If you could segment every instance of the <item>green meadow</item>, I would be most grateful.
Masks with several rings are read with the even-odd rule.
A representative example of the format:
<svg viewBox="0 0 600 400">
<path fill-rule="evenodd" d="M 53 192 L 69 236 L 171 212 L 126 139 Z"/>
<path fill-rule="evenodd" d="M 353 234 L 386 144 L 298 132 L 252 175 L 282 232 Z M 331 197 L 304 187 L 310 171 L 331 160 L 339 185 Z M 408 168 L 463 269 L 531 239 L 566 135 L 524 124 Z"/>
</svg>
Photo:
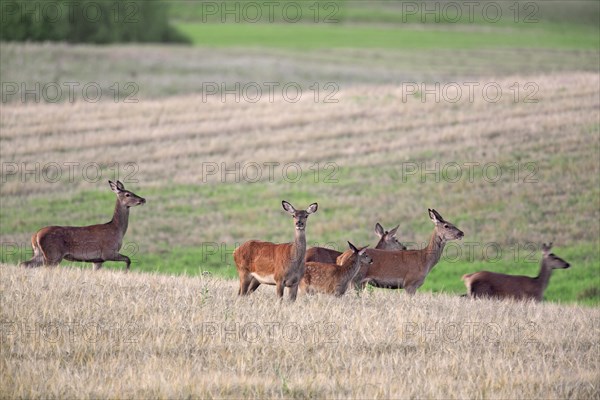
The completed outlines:
<svg viewBox="0 0 600 400">
<path fill-rule="evenodd" d="M 478 25 L 466 30 L 463 25 L 451 24 L 426 29 L 419 25 L 383 26 L 360 26 L 329 24 L 310 25 L 306 24 L 232 24 L 181 22 L 176 25 L 195 45 L 209 48 L 234 47 L 278 48 L 292 50 L 338 49 L 368 48 L 373 49 L 424 49 L 433 51 L 437 49 L 492 49 L 513 48 L 562 49 L 597 49 L 600 44 L 597 28 L 570 26 L 548 23 L 543 26 L 526 27 L 513 29 L 499 27 L 484 29 Z"/>
</svg>

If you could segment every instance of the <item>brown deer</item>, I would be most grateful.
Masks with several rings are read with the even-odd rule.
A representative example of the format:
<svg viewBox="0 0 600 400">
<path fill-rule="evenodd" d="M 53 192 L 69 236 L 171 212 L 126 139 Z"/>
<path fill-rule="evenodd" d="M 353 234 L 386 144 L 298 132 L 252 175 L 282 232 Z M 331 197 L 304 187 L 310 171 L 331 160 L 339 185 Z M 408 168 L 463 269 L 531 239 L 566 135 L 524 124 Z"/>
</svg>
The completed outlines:
<svg viewBox="0 0 600 400">
<path fill-rule="evenodd" d="M 473 298 L 481 297 L 504 298 L 511 298 L 519 300 L 530 299 L 537 301 L 542 301 L 544 292 L 548 285 L 551 274 L 553 269 L 565 269 L 570 267 L 569 263 L 551 253 L 552 243 L 542 245 L 542 256 L 540 272 L 538 276 L 534 278 L 526 276 L 519 276 L 483 271 L 464 275 L 462 278 L 468 291 L 468 295 Z"/>
<path fill-rule="evenodd" d="M 240 279 L 239 295 L 248 295 L 257 289 L 260 284 L 276 285 L 276 291 L 279 298 L 283 297 L 285 287 L 289 288 L 290 300 L 295 301 L 297 294 L 298 286 L 305 272 L 305 265 L 306 239 L 305 235 L 306 223 L 308 216 L 316 212 L 318 207 L 318 203 L 313 203 L 305 210 L 296 210 L 288 201 L 282 201 L 283 209 L 291 214 L 294 220 L 295 230 L 295 240 L 291 243 L 277 244 L 255 240 L 246 241 L 234 251 L 233 255 Z"/>
<path fill-rule="evenodd" d="M 378 223 L 376 223 L 375 232 L 380 239 L 375 248 L 375 249 L 388 250 L 406 250 L 406 248 L 395 236 L 399 227 L 399 225 L 389 231 L 385 231 L 383 227 Z M 322 247 L 312 247 L 307 250 L 305 260 L 307 262 L 320 262 L 324 263 L 335 264 L 337 259 L 341 254 L 343 253 L 335 250 Z"/>
<path fill-rule="evenodd" d="M 305 274 L 300 283 L 300 288 L 302 292 L 318 292 L 342 296 L 346 291 L 351 281 L 359 270 L 362 265 L 368 265 L 372 263 L 372 258 L 366 252 L 367 246 L 357 249 L 352 243 L 348 242 L 349 250 L 347 250 L 339 256 L 336 264 L 330 263 L 307 262 Z"/>
<path fill-rule="evenodd" d="M 33 256 L 31 260 L 20 263 L 22 267 L 57 266 L 63 258 L 70 261 L 92 262 L 96 270 L 101 268 L 104 261 L 124 261 L 128 272 L 131 262 L 128 257 L 119 253 L 128 225 L 129 207 L 145 204 L 146 200 L 130 191 L 126 190 L 124 186 L 120 181 L 115 182 L 109 181 L 110 188 L 117 196 L 115 208 L 112 220 L 108 223 L 81 227 L 63 226 L 50 226 L 42 228 L 32 236 L 31 241 L 33 249 Z"/>
<path fill-rule="evenodd" d="M 439 260 L 447 241 L 451 240 L 462 239 L 464 233 L 451 223 L 447 221 L 434 209 L 429 209 L 429 215 L 435 226 L 429 242 L 426 248 L 420 250 L 386 251 L 373 249 L 366 252 L 374 261 L 367 271 L 361 270 L 354 281 L 355 285 L 364 288 L 368 284 L 377 287 L 395 289 L 404 288 L 408 294 L 413 295 L 422 284 L 429 273 Z"/>
</svg>

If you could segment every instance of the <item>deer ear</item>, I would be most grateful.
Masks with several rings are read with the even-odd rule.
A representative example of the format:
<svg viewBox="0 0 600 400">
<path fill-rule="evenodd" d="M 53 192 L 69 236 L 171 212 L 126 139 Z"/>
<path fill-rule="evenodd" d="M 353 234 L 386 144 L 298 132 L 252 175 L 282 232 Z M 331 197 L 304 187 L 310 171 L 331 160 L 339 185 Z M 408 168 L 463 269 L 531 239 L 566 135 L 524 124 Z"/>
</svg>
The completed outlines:
<svg viewBox="0 0 600 400">
<path fill-rule="evenodd" d="M 317 203 L 313 203 L 307 208 L 306 212 L 310 214 L 314 213 L 316 212 L 318 208 L 318 204 Z"/>
<path fill-rule="evenodd" d="M 122 191 L 126 190 L 125 189 L 125 188 L 122 182 L 118 180 L 117 180 L 116 184 L 118 189 Z"/>
<path fill-rule="evenodd" d="M 359 251 L 352 243 L 348 241 L 347 244 L 348 242 L 349 247 L 354 253 L 358 253 Z"/>
<path fill-rule="evenodd" d="M 433 209 L 428 209 L 429 215 L 431 220 L 435 223 L 439 222 L 438 221 Z"/>
<path fill-rule="evenodd" d="M 108 182 L 109 182 L 110 187 L 113 192 L 118 194 L 121 190 L 119 189 L 118 184 L 116 184 L 113 182 L 109 180 Z"/>
<path fill-rule="evenodd" d="M 543 243 L 542 246 L 542 252 L 545 254 L 549 254 L 552 248 L 552 242 L 551 242 L 548 244 Z"/>
<path fill-rule="evenodd" d="M 442 216 L 434 209 L 428 209 L 429 211 L 429 215 L 431 219 L 435 224 L 445 222 Z"/>
<path fill-rule="evenodd" d="M 288 202 L 284 200 L 282 202 L 283 209 L 288 212 L 288 213 L 293 214 L 296 212 L 295 208 Z"/>
<path fill-rule="evenodd" d="M 375 233 L 377 236 L 381 238 L 385 233 L 385 232 L 382 226 L 377 222 L 375 226 Z"/>
<path fill-rule="evenodd" d="M 388 234 L 390 237 L 394 237 L 396 234 L 399 227 L 399 225 L 397 225 L 397 226 L 389 231 Z"/>
<path fill-rule="evenodd" d="M 367 246 L 369 245 L 365 246 L 358 250 L 358 254 L 360 255 L 364 254 L 366 250 L 369 246 Z"/>
</svg>

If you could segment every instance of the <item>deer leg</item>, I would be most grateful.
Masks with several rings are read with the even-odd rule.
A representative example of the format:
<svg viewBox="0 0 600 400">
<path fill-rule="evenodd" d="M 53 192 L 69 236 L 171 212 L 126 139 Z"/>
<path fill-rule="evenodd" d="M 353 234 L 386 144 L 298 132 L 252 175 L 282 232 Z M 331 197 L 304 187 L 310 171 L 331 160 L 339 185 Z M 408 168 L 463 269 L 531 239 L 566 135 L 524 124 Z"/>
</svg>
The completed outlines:
<svg viewBox="0 0 600 400">
<path fill-rule="evenodd" d="M 37 248 L 40 254 L 43 261 L 44 266 L 49 267 L 55 267 L 61 262 L 64 257 L 65 253 L 62 248 L 62 244 L 46 236 L 36 241 Z M 34 248 L 34 255 L 35 253 L 35 246 Z"/>
<path fill-rule="evenodd" d="M 38 254 L 39 255 L 34 255 L 33 258 L 28 261 L 21 262 L 18 267 L 29 268 L 38 267 L 44 264 L 44 262 L 43 257 Z"/>
<path fill-rule="evenodd" d="M 94 270 L 98 270 L 102 268 L 103 264 L 103 262 L 95 262 L 93 263 L 94 269 Z"/>
<path fill-rule="evenodd" d="M 131 261 L 129 257 L 126 256 L 119 253 L 116 254 L 116 255 L 109 258 L 106 258 L 105 261 L 121 261 L 126 263 L 126 267 L 125 272 L 128 272 L 130 268 Z"/>
<path fill-rule="evenodd" d="M 472 282 L 469 291 L 472 298 L 489 298 L 493 296 L 493 291 L 491 286 L 485 282 L 481 282 L 477 281 L 478 282 Z"/>
<path fill-rule="evenodd" d="M 284 289 L 285 287 L 283 283 L 283 280 L 280 280 L 276 282 L 276 291 L 277 295 L 279 298 L 283 298 L 284 293 Z"/>
<path fill-rule="evenodd" d="M 49 267 L 55 267 L 59 264 L 63 257 L 61 256 L 55 256 L 51 257 L 44 257 L 44 266 Z"/>
<path fill-rule="evenodd" d="M 249 286 L 253 278 L 251 275 L 247 274 L 240 274 L 240 288 L 237 295 L 242 296 L 247 295 L 248 293 Z"/>
<path fill-rule="evenodd" d="M 412 296 L 416 293 L 417 287 L 418 286 L 409 286 L 404 288 L 406 289 L 405 290 L 408 295 Z"/>
<path fill-rule="evenodd" d="M 38 267 L 44 264 L 44 258 L 38 246 L 37 247 L 36 235 L 33 235 L 32 240 L 32 244 L 33 254 L 32 258 L 28 261 L 26 261 L 19 263 L 19 267 L 27 268 Z"/>
<path fill-rule="evenodd" d="M 298 286 L 300 285 L 296 284 L 290 287 L 289 288 L 290 301 L 295 301 L 297 296 L 298 288 Z"/>
<path fill-rule="evenodd" d="M 249 285 L 247 289 L 247 294 L 250 294 L 254 292 L 261 284 L 256 278 L 252 277 L 252 278 Z"/>
<path fill-rule="evenodd" d="M 58 266 L 61 260 L 49 260 L 44 263 L 44 266 L 52 268 L 54 268 Z"/>
<path fill-rule="evenodd" d="M 363 279 L 359 282 L 357 282 L 355 287 L 356 287 L 357 292 L 360 291 L 364 291 L 367 285 L 370 281 L 370 279 L 368 278 L 364 278 L 366 279 Z"/>
<path fill-rule="evenodd" d="M 60 251 L 57 251 L 53 249 L 45 249 L 41 248 L 41 250 L 43 257 L 43 262 L 44 266 L 49 267 L 56 267 L 60 262 L 63 258 L 63 253 L 62 255 Z"/>
</svg>

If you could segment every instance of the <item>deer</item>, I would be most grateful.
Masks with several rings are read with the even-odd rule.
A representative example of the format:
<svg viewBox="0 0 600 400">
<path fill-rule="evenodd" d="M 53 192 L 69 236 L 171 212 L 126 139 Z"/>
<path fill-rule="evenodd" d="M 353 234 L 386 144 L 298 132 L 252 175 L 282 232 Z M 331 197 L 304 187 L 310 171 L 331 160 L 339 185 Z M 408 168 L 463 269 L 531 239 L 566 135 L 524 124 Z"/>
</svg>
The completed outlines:
<svg viewBox="0 0 600 400">
<path fill-rule="evenodd" d="M 378 221 L 375 226 L 375 233 L 380 239 L 375 248 L 375 249 L 388 250 L 404 250 L 408 249 L 396 238 L 396 235 L 399 225 L 387 232 Z M 312 247 L 307 250 L 305 260 L 307 262 L 317 262 L 335 264 L 337 259 L 343 253 L 336 250 L 320 247 Z"/>
<path fill-rule="evenodd" d="M 566 269 L 570 267 L 569 263 L 550 252 L 552 247 L 552 243 L 547 244 L 542 244 L 542 257 L 540 269 L 538 276 L 534 277 L 511 275 L 486 271 L 481 271 L 463 275 L 462 279 L 468 291 L 468 296 L 475 298 L 485 297 L 502 299 L 506 298 L 510 298 L 518 300 L 533 300 L 539 302 L 543 301 L 543 295 L 549 283 L 549 280 L 554 269 Z"/>
<path fill-rule="evenodd" d="M 244 243 L 235 250 L 233 255 L 240 280 L 240 286 L 238 295 L 242 296 L 251 294 L 262 284 L 275 285 L 277 296 L 282 300 L 285 287 L 289 288 L 290 301 L 296 301 L 298 286 L 305 272 L 306 238 L 305 234 L 307 218 L 318 210 L 318 203 L 313 203 L 305 210 L 296 210 L 289 202 L 282 200 L 282 208 L 293 217 L 295 229 L 295 242 L 279 244 L 256 240 L 251 240 Z"/>
<path fill-rule="evenodd" d="M 361 270 L 354 280 L 355 287 L 364 289 L 367 284 L 380 288 L 403 289 L 410 295 L 414 295 L 416 291 L 424 282 L 426 277 L 438 262 L 447 241 L 454 240 L 460 240 L 464 237 L 464 233 L 454 225 L 446 220 L 434 209 L 428 209 L 430 219 L 434 224 L 434 229 L 427 246 L 419 250 L 410 250 L 388 251 L 373 249 L 367 250 L 367 254 L 372 257 L 373 261 L 367 271 Z"/>
<path fill-rule="evenodd" d="M 307 262 L 305 274 L 300 283 L 300 290 L 305 293 L 320 292 L 320 293 L 333 294 L 338 297 L 343 295 L 346 291 L 351 281 L 355 276 L 362 265 L 367 265 L 371 264 L 373 260 L 366 252 L 367 246 L 357 249 L 351 242 L 347 242 L 350 248 L 339 256 L 336 263 Z"/>
<path fill-rule="evenodd" d="M 120 181 L 114 182 L 109 180 L 110 189 L 116 194 L 116 203 L 112 219 L 108 223 L 80 227 L 68 226 L 47 226 L 36 232 L 31 238 L 31 243 L 33 250 L 33 256 L 31 260 L 22 262 L 18 265 L 25 268 L 44 266 L 55 267 L 64 259 L 69 261 L 93 263 L 94 270 L 100 269 L 104 261 L 121 261 L 126 263 L 125 273 L 129 271 L 131 262 L 130 258 L 119 253 L 123 239 L 128 227 L 129 208 L 147 203 L 145 199 L 126 189 Z"/>
</svg>

